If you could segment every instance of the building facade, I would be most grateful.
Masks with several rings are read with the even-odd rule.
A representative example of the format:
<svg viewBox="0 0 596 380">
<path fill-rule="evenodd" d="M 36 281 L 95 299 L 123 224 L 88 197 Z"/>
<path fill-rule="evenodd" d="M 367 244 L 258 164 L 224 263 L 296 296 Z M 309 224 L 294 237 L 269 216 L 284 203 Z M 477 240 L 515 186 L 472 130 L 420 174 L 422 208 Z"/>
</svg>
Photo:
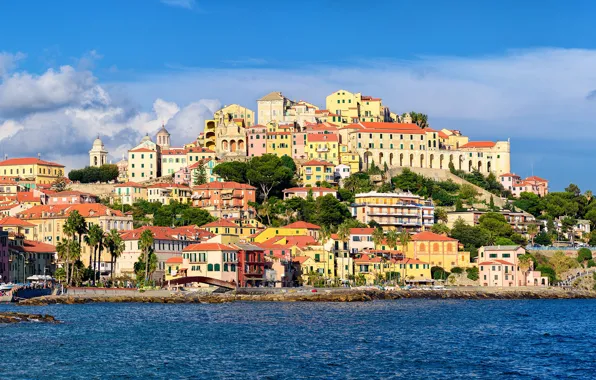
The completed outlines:
<svg viewBox="0 0 596 380">
<path fill-rule="evenodd" d="M 102 141 L 99 136 L 94 140 L 92 148 L 89 152 L 90 161 L 89 166 L 94 167 L 99 167 L 108 163 L 107 160 L 108 153 Z"/>
</svg>

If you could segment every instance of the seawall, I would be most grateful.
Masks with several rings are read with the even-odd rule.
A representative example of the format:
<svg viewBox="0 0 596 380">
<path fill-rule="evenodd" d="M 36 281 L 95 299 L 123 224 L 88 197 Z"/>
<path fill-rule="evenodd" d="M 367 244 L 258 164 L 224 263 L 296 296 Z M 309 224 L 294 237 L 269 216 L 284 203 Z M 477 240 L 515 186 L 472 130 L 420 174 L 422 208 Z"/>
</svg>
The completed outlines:
<svg viewBox="0 0 596 380">
<path fill-rule="evenodd" d="M 240 294 L 233 292 L 223 294 L 185 293 L 173 293 L 166 295 L 153 295 L 141 293 L 133 295 L 97 295 L 75 296 L 48 296 L 19 301 L 18 305 L 27 306 L 35 306 L 53 304 L 79 304 L 103 302 L 118 303 L 215 303 L 242 302 L 365 302 L 377 300 L 420 299 L 452 299 L 475 300 L 516 300 L 537 299 L 596 299 L 596 292 L 554 289 L 516 290 L 458 290 L 412 290 L 408 291 L 354 290 L 338 292 L 326 291 L 312 293 L 308 292 L 261 294 Z"/>
</svg>

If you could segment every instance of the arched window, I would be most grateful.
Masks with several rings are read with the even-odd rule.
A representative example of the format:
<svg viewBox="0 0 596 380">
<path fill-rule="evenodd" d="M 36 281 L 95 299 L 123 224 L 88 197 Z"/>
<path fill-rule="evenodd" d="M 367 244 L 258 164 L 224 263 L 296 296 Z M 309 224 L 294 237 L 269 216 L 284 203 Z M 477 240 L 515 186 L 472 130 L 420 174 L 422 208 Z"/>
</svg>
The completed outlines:
<svg viewBox="0 0 596 380">
<path fill-rule="evenodd" d="M 236 265 L 235 264 L 231 264 L 231 271 L 234 272 L 236 271 Z"/>
<path fill-rule="evenodd" d="M 439 243 L 434 243 L 433 246 L 433 250 L 434 252 L 438 252 L 439 250 Z"/>
<path fill-rule="evenodd" d="M 421 243 L 419 247 L 419 249 L 422 253 L 423 252 L 426 250 L 426 247 L 424 243 Z"/>
<path fill-rule="evenodd" d="M 228 265 L 226 262 L 223 266 L 223 270 L 224 272 L 228 272 Z"/>
<path fill-rule="evenodd" d="M 451 252 L 453 251 L 453 247 L 451 243 L 448 243 L 446 247 L 447 252 Z"/>
<path fill-rule="evenodd" d="M 208 272 L 213 271 L 213 264 L 208 264 L 207 266 L 207 270 Z"/>
<path fill-rule="evenodd" d="M 221 267 L 220 264 L 215 264 L 214 267 L 214 271 L 218 271 L 217 272 L 221 271 Z"/>
</svg>

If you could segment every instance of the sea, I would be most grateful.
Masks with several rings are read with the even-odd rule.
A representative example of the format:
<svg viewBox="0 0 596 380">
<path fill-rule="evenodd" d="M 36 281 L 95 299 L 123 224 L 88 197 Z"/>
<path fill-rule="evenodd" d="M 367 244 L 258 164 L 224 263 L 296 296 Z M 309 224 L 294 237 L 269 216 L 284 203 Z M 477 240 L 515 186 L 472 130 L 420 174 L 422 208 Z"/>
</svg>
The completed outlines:
<svg viewBox="0 0 596 380">
<path fill-rule="evenodd" d="M 26 323 L 0 326 L 0 379 L 335 379 L 502 379 L 546 379 L 565 378 L 592 379 L 596 377 L 596 300 L 429 300 L 417 299 L 352 303 L 239 303 L 217 304 L 118 304 L 54 305 L 39 307 L 20 307 L 13 305 L 0 305 L 0 310 L 51 314 L 64 322 L 60 324 Z"/>
</svg>

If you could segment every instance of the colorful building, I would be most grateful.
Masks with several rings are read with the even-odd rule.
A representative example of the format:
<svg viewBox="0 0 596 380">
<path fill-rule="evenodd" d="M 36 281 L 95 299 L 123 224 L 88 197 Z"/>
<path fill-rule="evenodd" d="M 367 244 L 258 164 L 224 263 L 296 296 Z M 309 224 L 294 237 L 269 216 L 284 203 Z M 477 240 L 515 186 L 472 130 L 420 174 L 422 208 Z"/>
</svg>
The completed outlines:
<svg viewBox="0 0 596 380">
<path fill-rule="evenodd" d="M 158 147 L 147 134 L 141 141 L 141 143 L 132 149 L 128 151 L 128 163 L 129 163 L 127 171 L 129 181 L 134 182 L 141 182 L 152 179 L 158 178 L 160 175 L 160 165 Z"/>
<path fill-rule="evenodd" d="M 132 205 L 136 202 L 140 200 L 147 200 L 147 190 L 146 186 L 135 182 L 125 182 L 127 183 L 118 184 L 114 186 L 114 192 L 117 197 L 120 200 L 121 204 Z"/>
<path fill-rule="evenodd" d="M 411 240 L 407 247 L 407 250 L 401 250 L 406 252 L 406 257 L 420 260 L 430 264 L 431 267 L 437 266 L 449 271 L 454 267 L 466 268 L 471 266 L 470 257 L 470 253 L 459 251 L 459 244 L 458 240 L 445 236 L 426 231 L 412 235 Z"/>
<path fill-rule="evenodd" d="M 248 143 L 248 151 L 247 153 L 248 157 L 257 157 L 267 153 L 267 127 L 261 124 L 257 124 L 246 128 L 247 139 Z"/>
<path fill-rule="evenodd" d="M 265 279 L 265 263 L 264 250 L 256 245 L 247 243 L 237 243 L 232 246 L 238 249 L 237 262 L 238 287 L 253 287 L 262 285 Z"/>
<path fill-rule="evenodd" d="M 544 287 L 549 286 L 549 278 L 541 275 L 541 272 L 533 269 L 533 261 L 530 260 L 525 267 L 520 264 L 519 256 L 526 254 L 525 249 L 519 246 L 487 246 L 479 248 L 478 253 L 480 286 L 504 287 L 539 286 Z"/>
<path fill-rule="evenodd" d="M 318 187 L 295 187 L 293 188 L 289 188 L 282 191 L 284 195 L 284 200 L 290 198 L 295 197 L 299 197 L 303 199 L 307 199 L 309 195 L 312 195 L 313 199 L 330 194 L 337 198 L 337 189 Z"/>
<path fill-rule="evenodd" d="M 185 270 L 186 277 L 202 276 L 224 281 L 236 285 L 238 284 L 238 273 L 237 269 L 238 263 L 238 249 L 228 245 L 217 243 L 201 243 L 197 244 L 192 244 L 184 248 L 182 254 L 183 262 L 182 266 Z M 166 282 L 170 277 L 166 276 Z M 203 286 L 203 284 L 197 284 Z"/>
<path fill-rule="evenodd" d="M 308 133 L 307 135 L 305 152 L 308 158 L 312 160 L 321 160 L 329 162 L 335 165 L 339 164 L 339 135 L 335 134 L 328 134 Z"/>
<path fill-rule="evenodd" d="M 164 176 L 173 175 L 182 168 L 186 167 L 188 166 L 187 157 L 188 153 L 186 149 L 182 148 L 170 148 L 161 150 L 161 175 Z"/>
<path fill-rule="evenodd" d="M 434 223 L 434 208 L 432 201 L 423 199 L 419 196 L 409 193 L 380 193 L 373 191 L 372 192 L 356 194 L 354 202 L 351 206 L 352 214 L 356 219 L 363 223 L 367 224 L 373 221 L 381 225 L 384 230 L 396 229 L 400 230 L 404 229 L 410 231 L 423 231 L 432 227 Z"/>
<path fill-rule="evenodd" d="M 189 203 L 191 200 L 192 192 L 189 186 L 179 184 L 169 183 L 157 183 L 147 187 L 147 200 L 150 202 L 158 202 L 164 205 L 169 205 L 173 201 L 181 203 Z"/>
<path fill-rule="evenodd" d="M 246 127 L 250 127 L 256 123 L 255 115 L 254 111 L 247 108 L 238 104 L 233 104 L 229 105 L 224 105 L 224 107 L 215 112 L 213 118 L 214 120 L 218 120 L 222 117 L 230 117 L 235 120 L 241 119 Z"/>
<path fill-rule="evenodd" d="M 51 205 L 64 204 L 72 204 L 95 203 L 99 203 L 99 197 L 95 195 L 78 191 L 61 191 L 63 192 L 52 193 L 47 195 L 47 204 Z"/>
<path fill-rule="evenodd" d="M 44 184 L 51 184 L 58 179 L 64 178 L 64 165 L 48 161 L 45 161 L 38 158 L 13 158 L 0 161 L 0 175 L 13 177 L 19 179 L 19 182 L 24 181 L 31 181 L 35 183 L 35 185 Z"/>
<path fill-rule="evenodd" d="M 286 236 L 311 236 L 314 240 L 318 240 L 318 234 L 321 228 L 321 227 L 314 224 L 301 221 L 295 222 L 282 227 L 268 227 L 263 231 L 253 238 L 253 241 L 257 243 L 261 243 L 275 237 Z"/>
<path fill-rule="evenodd" d="M 254 217 L 254 211 L 248 203 L 256 201 L 256 188 L 250 185 L 233 182 L 212 182 L 192 187 L 192 201 L 194 207 L 200 207 L 206 209 L 214 216 L 218 218 L 236 218 L 245 219 Z"/>
<path fill-rule="evenodd" d="M 301 181 L 303 186 L 307 186 L 316 187 L 322 182 L 335 183 L 334 164 L 327 162 L 315 160 L 311 160 L 302 164 L 300 168 L 301 177 Z"/>
</svg>

